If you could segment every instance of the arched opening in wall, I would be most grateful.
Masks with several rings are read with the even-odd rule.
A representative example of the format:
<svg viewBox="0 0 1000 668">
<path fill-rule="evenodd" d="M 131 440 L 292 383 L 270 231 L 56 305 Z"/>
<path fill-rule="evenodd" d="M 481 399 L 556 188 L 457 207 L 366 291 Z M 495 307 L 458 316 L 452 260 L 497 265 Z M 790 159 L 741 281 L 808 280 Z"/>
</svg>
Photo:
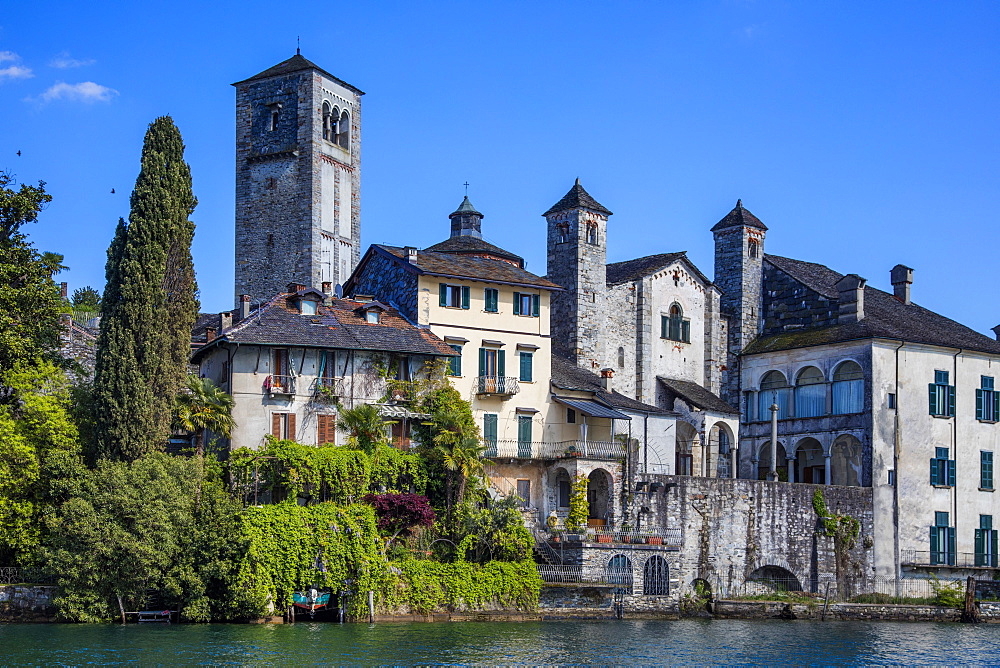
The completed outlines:
<svg viewBox="0 0 1000 668">
<path fill-rule="evenodd" d="M 797 445 L 795 452 L 795 461 L 794 482 L 817 484 L 825 484 L 825 460 L 821 444 L 815 438 L 803 438 Z"/>
<path fill-rule="evenodd" d="M 713 594 L 711 586 L 709 582 L 702 578 L 697 578 L 691 582 L 691 588 L 696 597 L 704 600 L 708 600 L 712 598 Z"/>
<path fill-rule="evenodd" d="M 609 523 L 611 511 L 612 483 L 610 474 L 602 469 L 597 469 L 588 476 L 587 496 L 589 509 L 589 523 L 593 526 L 604 526 Z"/>
<path fill-rule="evenodd" d="M 770 467 L 771 448 L 770 441 L 766 441 L 759 451 L 757 466 L 758 480 L 767 480 Z M 777 445 L 777 451 L 776 470 L 779 481 L 788 481 L 787 468 L 787 458 L 785 449 L 780 440 Z"/>
<path fill-rule="evenodd" d="M 651 556 L 645 563 L 643 569 L 643 595 L 653 596 L 658 595 L 669 595 L 669 569 L 666 560 L 659 556 Z"/>
<path fill-rule="evenodd" d="M 864 375 L 861 366 L 856 362 L 849 360 L 838 365 L 834 372 L 832 387 L 833 401 L 833 414 L 848 414 L 862 412 L 864 407 Z"/>
<path fill-rule="evenodd" d="M 597 244 L 597 226 L 592 223 L 587 223 L 587 243 L 596 246 Z"/>
<path fill-rule="evenodd" d="M 689 423 L 680 420 L 676 422 L 675 437 L 675 475 L 681 475 L 690 476 L 694 474 L 693 467 L 693 454 L 696 444 L 698 444 L 698 434 L 696 429 Z"/>
<path fill-rule="evenodd" d="M 768 565 L 754 570 L 747 579 L 748 595 L 776 592 L 798 592 L 803 591 L 801 584 L 794 574 L 783 567 Z M 760 589 L 751 593 L 750 589 Z"/>
<path fill-rule="evenodd" d="M 607 584 L 617 585 L 625 589 L 627 593 L 631 594 L 633 581 L 631 560 L 626 555 L 616 555 L 609 560 L 606 567 L 605 578 Z"/>
<path fill-rule="evenodd" d="M 625 351 L 624 347 L 618 347 L 618 367 L 622 370 L 625 366 Z"/>
<path fill-rule="evenodd" d="M 709 446 L 706 450 L 705 470 L 709 472 L 710 477 L 728 478 L 732 476 L 732 458 L 733 440 L 729 427 L 720 421 L 714 425 L 710 431 Z"/>
<path fill-rule="evenodd" d="M 330 140 L 332 136 L 332 110 L 330 104 L 327 102 L 323 102 L 321 119 L 322 123 L 322 135 L 324 140 Z"/>
<path fill-rule="evenodd" d="M 350 137 L 351 127 L 350 118 L 348 112 L 345 110 L 341 112 L 337 128 L 336 143 L 342 148 L 346 150 L 350 150 Z"/>
<path fill-rule="evenodd" d="M 825 378 L 821 370 L 813 366 L 809 366 L 800 370 L 796 378 L 795 393 L 795 417 L 817 417 L 826 413 L 826 391 Z"/>
<path fill-rule="evenodd" d="M 556 231 L 557 243 L 563 243 L 568 242 L 569 238 L 569 224 L 564 222 L 556 224 Z"/>
<path fill-rule="evenodd" d="M 770 408 L 773 403 L 778 405 L 777 415 L 778 419 L 785 419 L 790 417 L 791 389 L 784 375 L 779 371 L 773 370 L 766 373 L 761 379 L 758 397 L 758 415 L 760 420 L 767 421 L 771 419 L 771 412 Z"/>
<path fill-rule="evenodd" d="M 555 480 L 556 506 L 559 511 L 568 511 L 570 502 L 571 490 L 571 479 L 566 469 L 560 467 L 555 470 Z"/>
<path fill-rule="evenodd" d="M 759 258 L 760 250 L 760 245 L 758 240 L 754 239 L 748 239 L 748 254 L 750 258 L 755 259 Z"/>
<path fill-rule="evenodd" d="M 862 486 L 862 444 L 854 435 L 845 434 L 838 437 L 834 442 L 831 448 L 831 484 L 846 486 Z"/>
</svg>

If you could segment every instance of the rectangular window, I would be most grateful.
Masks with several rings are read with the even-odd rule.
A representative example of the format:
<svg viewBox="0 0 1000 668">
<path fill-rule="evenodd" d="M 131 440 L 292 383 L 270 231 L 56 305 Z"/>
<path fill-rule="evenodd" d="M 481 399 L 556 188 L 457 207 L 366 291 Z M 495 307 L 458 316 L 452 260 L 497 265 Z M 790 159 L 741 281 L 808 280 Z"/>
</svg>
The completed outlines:
<svg viewBox="0 0 1000 668">
<path fill-rule="evenodd" d="M 449 376 L 462 376 L 462 360 L 461 356 L 462 352 L 462 346 L 460 345 L 451 344 L 450 346 L 457 354 L 457 356 L 450 358 L 449 365 Z"/>
<path fill-rule="evenodd" d="M 317 415 L 317 444 L 320 445 L 336 443 L 336 415 Z"/>
<path fill-rule="evenodd" d="M 520 369 L 519 380 L 525 382 L 532 382 L 533 378 L 533 353 L 522 351 L 519 353 L 520 357 Z"/>
<path fill-rule="evenodd" d="M 936 448 L 935 453 L 935 457 L 930 460 L 930 484 L 937 486 L 955 486 L 955 461 L 949 458 L 949 448 Z"/>
<path fill-rule="evenodd" d="M 993 453 L 990 451 L 981 451 L 981 462 L 980 483 L 979 487 L 982 489 L 991 490 L 994 488 L 993 483 Z"/>
<path fill-rule="evenodd" d="M 498 312 L 499 296 L 499 291 L 495 288 L 485 288 L 484 293 L 484 311 L 494 313 Z"/>
<path fill-rule="evenodd" d="M 570 501 L 570 482 L 567 480 L 560 480 L 558 485 L 559 505 L 560 508 L 568 508 Z"/>
<path fill-rule="evenodd" d="M 887 407 L 890 409 L 896 409 L 896 393 L 888 393 L 887 398 Z"/>
<path fill-rule="evenodd" d="M 295 419 L 296 417 L 294 413 L 289 413 L 285 412 L 279 413 L 272 413 L 272 435 L 276 438 L 281 440 L 288 439 L 294 440 L 296 435 Z"/>
<path fill-rule="evenodd" d="M 279 111 L 272 111 L 271 114 L 270 127 L 270 131 L 274 131 L 277 130 L 279 117 Z"/>
<path fill-rule="evenodd" d="M 996 422 L 1000 413 L 1000 394 L 994 390 L 994 377 L 981 376 L 981 387 L 976 390 L 976 418 L 981 421 Z"/>
<path fill-rule="evenodd" d="M 439 305 L 443 307 L 453 308 L 470 309 L 470 288 L 467 286 L 461 286 L 442 283 L 439 286 Z"/>
<path fill-rule="evenodd" d="M 539 304 L 540 298 L 538 294 L 522 293 L 515 291 L 513 301 L 514 314 L 524 316 L 539 317 Z"/>
<path fill-rule="evenodd" d="M 949 512 L 935 512 L 935 525 L 930 527 L 930 564 L 935 565 L 954 565 L 956 549 L 955 544 L 955 529 L 949 526 Z"/>
<path fill-rule="evenodd" d="M 567 408 L 567 424 L 576 424 L 576 414 L 575 410 L 571 408 Z"/>
<path fill-rule="evenodd" d="M 489 457 L 493 457 L 497 456 L 498 415 L 494 414 L 484 414 L 483 435 L 485 446 L 484 456 Z"/>
<path fill-rule="evenodd" d="M 980 515 L 980 527 L 975 532 L 975 566 L 988 567 L 997 567 L 998 563 L 997 555 L 998 553 L 998 538 L 997 531 L 992 528 L 992 515 Z"/>
<path fill-rule="evenodd" d="M 292 392 L 293 383 L 289 361 L 289 353 L 287 349 L 274 349 L 272 353 L 272 360 L 270 388 L 272 392 Z"/>
<path fill-rule="evenodd" d="M 888 470 L 888 474 L 887 479 L 888 485 L 895 486 L 896 480 L 895 470 Z"/>
<path fill-rule="evenodd" d="M 480 354 L 479 375 L 493 378 L 505 376 L 505 351 L 500 349 L 490 348 L 480 348 Z"/>
<path fill-rule="evenodd" d="M 532 428 L 532 416 L 528 415 L 518 415 L 518 457 L 527 458 L 531 458 Z"/>
<path fill-rule="evenodd" d="M 517 494 L 521 501 L 522 508 L 530 508 L 530 480 L 524 479 L 520 479 L 516 481 L 517 489 Z"/>
<path fill-rule="evenodd" d="M 955 413 L 955 387 L 949 384 L 949 372 L 945 371 L 935 370 L 935 382 L 929 385 L 929 411 L 930 415 L 937 416 L 954 417 Z"/>
</svg>

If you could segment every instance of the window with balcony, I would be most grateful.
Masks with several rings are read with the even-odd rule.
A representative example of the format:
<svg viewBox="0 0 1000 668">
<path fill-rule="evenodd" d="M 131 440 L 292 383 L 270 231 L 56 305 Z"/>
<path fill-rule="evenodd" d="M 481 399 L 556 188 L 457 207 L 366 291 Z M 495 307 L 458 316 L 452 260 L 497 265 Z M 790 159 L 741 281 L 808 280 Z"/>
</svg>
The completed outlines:
<svg viewBox="0 0 1000 668">
<path fill-rule="evenodd" d="M 532 429 L 532 425 L 533 419 L 531 415 L 518 415 L 517 419 L 518 427 L 518 457 L 528 458 L 531 457 Z"/>
<path fill-rule="evenodd" d="M 930 564 L 935 565 L 955 565 L 956 549 L 955 527 L 949 526 L 949 512 L 935 512 L 935 525 L 930 527 Z"/>
<path fill-rule="evenodd" d="M 994 377 L 981 376 L 981 387 L 976 390 L 976 418 L 981 421 L 992 422 L 996 422 L 1000 413 L 1000 394 L 994 390 Z"/>
<path fill-rule="evenodd" d="M 949 384 L 949 371 L 936 370 L 934 383 L 928 385 L 929 394 L 929 414 L 933 416 L 952 417 L 955 415 L 955 386 Z"/>
</svg>

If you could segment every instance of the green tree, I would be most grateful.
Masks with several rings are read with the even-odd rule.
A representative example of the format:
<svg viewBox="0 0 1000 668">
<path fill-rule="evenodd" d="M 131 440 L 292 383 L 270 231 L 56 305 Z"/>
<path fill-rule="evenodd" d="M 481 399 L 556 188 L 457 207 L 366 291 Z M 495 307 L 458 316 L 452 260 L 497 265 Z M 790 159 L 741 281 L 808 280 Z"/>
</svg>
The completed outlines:
<svg viewBox="0 0 1000 668">
<path fill-rule="evenodd" d="M 105 293 L 102 298 L 102 327 L 98 342 L 94 389 L 94 406 L 101 419 L 96 423 L 94 453 L 97 458 L 118 458 L 131 460 L 162 447 L 168 435 L 175 398 L 185 384 L 191 332 L 197 313 L 198 305 L 190 247 L 195 228 L 189 218 L 195 206 L 189 166 L 183 161 L 183 141 L 170 117 L 160 117 L 149 126 L 142 151 L 141 170 L 132 194 L 129 222 L 120 221 L 108 253 Z"/>
<path fill-rule="evenodd" d="M 101 294 L 90 285 L 74 290 L 71 298 L 71 302 L 74 309 L 86 312 L 100 312 Z"/>
<path fill-rule="evenodd" d="M 233 400 L 232 396 L 223 391 L 208 378 L 200 378 L 193 374 L 188 377 L 187 391 L 178 395 L 176 400 L 174 428 L 194 433 L 196 438 L 196 452 L 200 454 L 204 453 L 204 431 L 209 430 L 224 438 L 229 438 L 235 426 L 232 416 Z"/>
<path fill-rule="evenodd" d="M 65 258 L 63 254 L 46 251 L 41 253 L 40 259 L 43 265 L 52 277 L 53 276 L 69 269 L 69 267 L 63 264 Z"/>
<path fill-rule="evenodd" d="M 341 411 L 339 415 L 340 426 L 347 431 L 352 440 L 352 444 L 370 455 L 375 453 L 377 445 L 386 443 L 386 424 L 376 406 L 369 404 L 361 404 L 353 408 Z"/>
</svg>

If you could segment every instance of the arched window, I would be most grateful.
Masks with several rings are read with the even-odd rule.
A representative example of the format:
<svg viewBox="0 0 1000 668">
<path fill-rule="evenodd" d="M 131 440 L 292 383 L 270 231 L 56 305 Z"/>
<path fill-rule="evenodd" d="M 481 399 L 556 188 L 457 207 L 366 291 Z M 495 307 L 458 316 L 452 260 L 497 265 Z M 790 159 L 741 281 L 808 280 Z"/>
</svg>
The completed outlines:
<svg viewBox="0 0 1000 668">
<path fill-rule="evenodd" d="M 662 557 L 656 556 L 652 556 L 646 562 L 643 569 L 643 595 L 669 595 L 669 571 L 667 562 Z"/>
<path fill-rule="evenodd" d="M 817 367 L 809 366 L 799 372 L 796 380 L 795 395 L 795 417 L 815 417 L 825 414 L 826 408 L 826 387 L 824 383 L 825 379 L 822 372 Z"/>
<path fill-rule="evenodd" d="M 349 150 L 350 148 L 350 135 L 351 127 L 350 118 L 347 111 L 345 110 L 341 112 L 338 125 L 337 136 L 337 142 L 340 147 Z"/>
<path fill-rule="evenodd" d="M 864 407 L 864 377 L 863 372 L 859 364 L 850 360 L 841 363 L 835 370 L 833 378 L 832 390 L 833 396 L 833 414 L 839 414 L 861 413 Z"/>
<path fill-rule="evenodd" d="M 717 425 L 718 433 L 718 450 L 717 477 L 722 478 L 728 478 L 732 476 L 731 467 L 731 445 L 728 432 L 720 426 Z"/>
<path fill-rule="evenodd" d="M 755 259 L 759 257 L 759 242 L 755 239 L 748 239 L 748 253 L 749 257 Z"/>
<path fill-rule="evenodd" d="M 784 375 L 779 371 L 770 371 L 764 375 L 761 381 L 758 397 L 758 416 L 763 421 L 768 421 L 771 415 L 770 406 L 775 402 L 778 406 L 778 419 L 785 419 L 789 417 L 790 399 L 791 390 Z"/>
<path fill-rule="evenodd" d="M 625 364 L 625 351 L 624 347 L 619 347 L 618 352 L 618 364 L 619 368 L 624 368 Z"/>
<path fill-rule="evenodd" d="M 587 224 L 587 240 L 589 244 L 596 245 L 598 244 L 598 235 L 597 226 L 593 224 Z"/>
<path fill-rule="evenodd" d="M 632 576 L 632 568 L 630 559 L 623 555 L 616 555 L 610 559 L 606 567 L 606 583 L 610 584 L 623 586 L 630 594 L 633 581 Z"/>
<path fill-rule="evenodd" d="M 323 139 L 330 140 L 332 135 L 331 131 L 332 129 L 332 125 L 331 108 L 328 102 L 324 101 L 322 107 L 322 131 Z"/>
<path fill-rule="evenodd" d="M 568 241 L 569 237 L 569 223 L 558 223 L 556 227 L 557 229 L 557 243 L 564 243 Z"/>
<path fill-rule="evenodd" d="M 668 315 L 661 317 L 661 337 L 675 341 L 690 343 L 690 321 L 684 318 L 682 308 L 679 304 L 675 302 L 668 308 Z"/>
</svg>

